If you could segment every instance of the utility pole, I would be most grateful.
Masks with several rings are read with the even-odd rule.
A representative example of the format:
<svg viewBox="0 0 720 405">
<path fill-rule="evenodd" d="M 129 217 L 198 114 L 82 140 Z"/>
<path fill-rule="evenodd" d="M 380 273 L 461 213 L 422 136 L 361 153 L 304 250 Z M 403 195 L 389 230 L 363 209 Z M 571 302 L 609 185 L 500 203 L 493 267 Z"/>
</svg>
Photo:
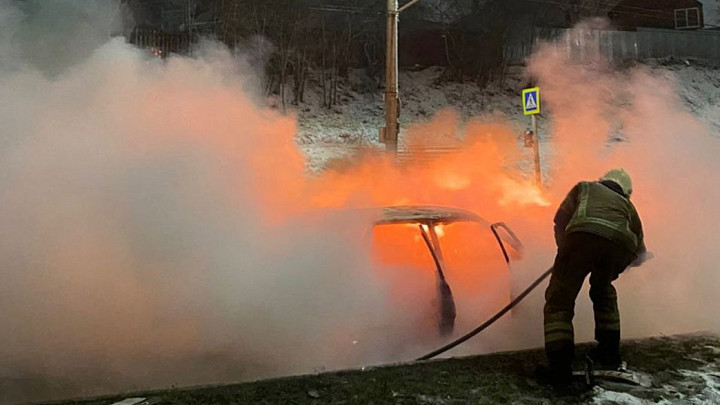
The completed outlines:
<svg viewBox="0 0 720 405">
<path fill-rule="evenodd" d="M 384 96 L 385 102 L 385 111 L 386 115 L 384 133 L 384 141 L 386 145 L 386 151 L 392 153 L 396 154 L 398 149 L 399 120 L 398 75 L 398 33 L 397 29 L 398 23 L 398 0 L 388 0 L 387 27 L 386 50 L 386 88 Z"/>
<path fill-rule="evenodd" d="M 386 116 L 382 139 L 386 145 L 386 151 L 397 155 L 398 145 L 400 105 L 399 99 L 398 80 L 398 23 L 400 13 L 421 0 L 413 0 L 406 4 L 402 7 L 398 9 L 398 0 L 388 0 L 386 52 L 386 89 L 384 95 Z"/>
<path fill-rule="evenodd" d="M 188 34 L 188 40 L 189 50 L 192 55 L 193 32 L 194 18 L 194 6 L 195 8 L 194 0 L 186 0 L 186 12 L 185 14 L 186 26 Z"/>
</svg>

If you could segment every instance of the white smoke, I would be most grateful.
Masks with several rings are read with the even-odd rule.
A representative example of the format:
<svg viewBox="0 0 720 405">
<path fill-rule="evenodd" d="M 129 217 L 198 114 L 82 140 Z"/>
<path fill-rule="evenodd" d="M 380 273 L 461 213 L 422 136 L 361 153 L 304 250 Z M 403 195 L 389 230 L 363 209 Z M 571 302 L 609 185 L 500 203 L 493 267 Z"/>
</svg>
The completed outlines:
<svg viewBox="0 0 720 405">
<path fill-rule="evenodd" d="M 720 191 L 714 185 L 720 183 L 720 166 L 717 157 L 720 152 L 720 142 L 710 126 L 691 114 L 680 97 L 680 84 L 671 72 L 642 66 L 617 70 L 601 59 L 585 64 L 572 64 L 558 48 L 544 45 L 530 60 L 529 71 L 543 88 L 545 105 L 552 114 L 553 180 L 552 188 L 559 201 L 576 181 L 596 179 L 610 168 L 623 167 L 631 174 L 634 184 L 633 200 L 644 223 L 647 247 L 657 255 L 655 259 L 622 275 L 616 284 L 620 297 L 623 337 L 633 337 L 719 329 L 720 318 L 713 315 L 717 305 L 713 298 L 720 276 L 716 270 L 720 260 L 715 248 L 720 220 Z M 592 339 L 592 313 L 585 290 L 579 297 L 578 319 L 580 340 Z M 598 28 L 596 21 L 579 29 Z M 626 141 L 609 142 L 618 136 Z"/>
<path fill-rule="evenodd" d="M 91 1 L 0 2 L 0 325 L 0 380 L 13 389 L 0 391 L 0 401 L 24 401 L 154 387 L 230 381 L 395 359 L 394 347 L 370 341 L 363 349 L 353 349 L 359 330 L 402 320 L 390 307 L 386 282 L 378 282 L 365 250 L 367 218 L 357 215 L 304 214 L 288 221 L 302 190 L 304 157 L 294 148 L 295 120 L 255 104 L 256 76 L 246 71 L 251 64 L 215 44 L 206 44 L 196 58 L 174 57 L 162 61 L 109 35 L 121 31 L 122 11 L 117 2 Z M 563 56 L 546 50 L 536 54 L 528 69 L 538 80 L 553 118 L 553 183 L 546 191 L 557 203 L 575 181 L 597 178 L 610 167 L 624 166 L 635 179 L 635 201 L 645 224 L 648 245 L 658 258 L 622 276 L 618 283 L 625 337 L 718 328 L 713 299 L 720 259 L 714 249 L 718 218 L 718 141 L 682 105 L 671 77 L 641 68 L 620 73 L 606 66 L 570 65 Z M 518 274 L 529 281 L 552 263 L 551 208 L 506 213 L 530 251 Z M 484 350 L 541 344 L 541 294 L 535 294 L 515 314 L 475 341 Z M 578 340 L 591 339 L 591 312 L 584 298 L 578 306 Z M 618 127 L 629 141 L 608 147 L 608 138 Z"/>
<path fill-rule="evenodd" d="M 0 264 L 0 359 L 0 381 L 9 388 L 0 392 L 0 401 L 24 401 L 164 386 L 229 381 L 358 364 L 345 350 L 352 345 L 354 328 L 376 323 L 384 305 L 384 292 L 375 285 L 365 251 L 359 251 L 367 230 L 362 216 L 313 216 L 288 222 L 268 217 L 264 189 L 272 188 L 292 203 L 292 189 L 303 173 L 303 157 L 292 148 L 295 120 L 257 106 L 248 92 L 254 86 L 252 73 L 238 73 L 245 65 L 222 47 L 208 44 L 196 59 L 174 57 L 161 61 L 117 38 L 110 41 L 108 24 L 119 21 L 107 15 L 120 9 L 115 1 L 29 2 L 21 9 L 6 1 L 0 4 L 0 89 Z"/>
</svg>

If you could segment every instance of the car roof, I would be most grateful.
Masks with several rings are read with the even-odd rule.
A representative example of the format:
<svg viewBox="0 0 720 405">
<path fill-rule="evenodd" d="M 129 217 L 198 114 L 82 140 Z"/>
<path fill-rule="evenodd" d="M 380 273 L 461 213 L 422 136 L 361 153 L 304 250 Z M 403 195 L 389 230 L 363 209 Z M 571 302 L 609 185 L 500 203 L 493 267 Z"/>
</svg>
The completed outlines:
<svg viewBox="0 0 720 405">
<path fill-rule="evenodd" d="M 428 222 L 437 223 L 468 222 L 475 222 L 488 223 L 483 218 L 472 212 L 467 210 L 458 208 L 441 206 L 405 205 L 407 206 L 388 206 L 380 208 L 380 213 L 379 218 L 375 220 L 375 225 L 387 224 L 410 223 L 421 223 Z"/>
</svg>

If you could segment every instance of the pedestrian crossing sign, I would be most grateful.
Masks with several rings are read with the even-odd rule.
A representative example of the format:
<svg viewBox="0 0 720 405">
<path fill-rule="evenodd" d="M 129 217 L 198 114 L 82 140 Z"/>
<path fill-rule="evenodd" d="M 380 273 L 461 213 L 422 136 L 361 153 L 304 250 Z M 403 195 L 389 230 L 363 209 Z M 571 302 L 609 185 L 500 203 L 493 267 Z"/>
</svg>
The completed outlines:
<svg viewBox="0 0 720 405">
<path fill-rule="evenodd" d="M 532 115 L 540 113 L 540 91 L 539 87 L 532 88 L 526 89 L 522 91 L 523 109 L 524 115 Z"/>
</svg>

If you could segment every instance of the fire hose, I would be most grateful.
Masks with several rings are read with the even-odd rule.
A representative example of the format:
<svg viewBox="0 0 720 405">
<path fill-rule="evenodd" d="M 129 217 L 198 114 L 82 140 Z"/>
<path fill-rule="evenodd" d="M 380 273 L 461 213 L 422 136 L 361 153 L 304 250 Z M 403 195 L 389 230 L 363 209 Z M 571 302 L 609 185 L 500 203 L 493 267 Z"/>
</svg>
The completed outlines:
<svg viewBox="0 0 720 405">
<path fill-rule="evenodd" d="M 542 283 L 546 278 L 552 274 L 552 267 L 545 272 L 517 297 L 501 310 L 478 327 L 452 342 L 437 349 L 423 356 L 416 359 L 415 361 L 421 361 L 430 359 L 451 349 L 463 343 L 486 329 L 493 324 L 518 304 L 530 293 Z M 654 258 L 654 253 L 647 251 L 640 254 L 628 267 L 639 267 L 645 262 Z"/>
<path fill-rule="evenodd" d="M 530 293 L 542 283 L 552 272 L 552 267 L 545 272 L 517 297 L 488 320 L 479 326 L 458 339 L 431 352 L 423 356 L 416 359 L 416 361 L 428 360 L 453 348 L 463 343 L 486 329 L 493 324 L 518 304 Z"/>
</svg>

